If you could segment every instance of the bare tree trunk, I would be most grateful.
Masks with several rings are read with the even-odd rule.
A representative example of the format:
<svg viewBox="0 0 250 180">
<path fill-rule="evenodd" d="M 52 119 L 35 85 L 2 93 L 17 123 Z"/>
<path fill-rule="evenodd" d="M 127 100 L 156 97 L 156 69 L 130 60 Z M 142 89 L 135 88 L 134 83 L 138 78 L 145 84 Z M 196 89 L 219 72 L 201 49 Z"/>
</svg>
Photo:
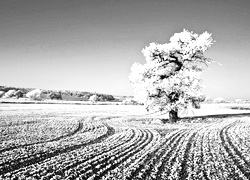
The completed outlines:
<svg viewBox="0 0 250 180">
<path fill-rule="evenodd" d="M 171 110 L 169 113 L 169 121 L 172 123 L 178 122 L 176 121 L 179 119 L 178 114 L 178 112 L 174 110 Z"/>
</svg>

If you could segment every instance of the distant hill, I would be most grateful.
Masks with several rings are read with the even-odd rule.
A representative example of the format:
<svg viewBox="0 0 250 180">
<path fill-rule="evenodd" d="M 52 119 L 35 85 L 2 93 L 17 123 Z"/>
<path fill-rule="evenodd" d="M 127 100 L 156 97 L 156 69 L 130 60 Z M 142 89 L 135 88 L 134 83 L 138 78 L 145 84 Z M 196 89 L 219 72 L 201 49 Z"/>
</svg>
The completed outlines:
<svg viewBox="0 0 250 180">
<path fill-rule="evenodd" d="M 45 99 L 52 99 L 50 98 L 54 96 L 51 94 L 60 95 L 60 98 L 58 99 L 69 101 L 87 101 L 93 95 L 97 95 L 100 102 L 101 101 L 122 101 L 120 100 L 124 98 L 118 98 L 124 96 L 116 96 L 116 99 L 113 95 L 97 93 L 80 91 L 62 90 L 49 90 L 41 89 L 43 93 L 42 98 Z M 37 88 L 22 88 L 16 87 L 0 86 L 0 91 L 7 92 L 10 90 L 21 91 L 23 94 L 23 98 L 29 92 Z"/>
</svg>

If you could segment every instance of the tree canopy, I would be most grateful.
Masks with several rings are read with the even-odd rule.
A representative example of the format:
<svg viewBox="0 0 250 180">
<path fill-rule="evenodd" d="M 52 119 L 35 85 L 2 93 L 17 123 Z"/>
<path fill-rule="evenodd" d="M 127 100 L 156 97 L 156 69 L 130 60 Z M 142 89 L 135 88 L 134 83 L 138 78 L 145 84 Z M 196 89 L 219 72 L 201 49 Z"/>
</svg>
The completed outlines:
<svg viewBox="0 0 250 180">
<path fill-rule="evenodd" d="M 170 38 L 170 42 L 165 44 L 150 43 L 150 45 L 144 48 L 142 52 L 146 60 L 145 64 L 134 63 L 131 69 L 130 80 L 134 88 L 134 92 L 136 100 L 144 104 L 148 110 L 155 110 L 169 112 L 170 117 L 174 115 L 174 119 L 178 118 L 177 114 L 181 109 L 186 108 L 189 102 L 193 102 L 205 96 L 202 92 L 202 84 L 201 73 L 204 69 L 204 65 L 208 66 L 209 63 L 213 61 L 212 59 L 205 57 L 204 53 L 214 42 L 210 33 L 206 32 L 199 34 L 184 29 L 181 33 L 176 33 Z"/>
</svg>

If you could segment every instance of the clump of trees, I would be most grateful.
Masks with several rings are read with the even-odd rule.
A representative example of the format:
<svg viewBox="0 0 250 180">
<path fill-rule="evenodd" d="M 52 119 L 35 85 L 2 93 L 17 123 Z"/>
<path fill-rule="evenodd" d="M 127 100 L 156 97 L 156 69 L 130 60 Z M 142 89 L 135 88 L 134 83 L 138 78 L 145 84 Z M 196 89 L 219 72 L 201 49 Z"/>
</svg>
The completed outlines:
<svg viewBox="0 0 250 180">
<path fill-rule="evenodd" d="M 8 90 L 6 93 L 3 91 L 0 92 L 0 97 L 9 98 L 18 98 L 23 97 L 23 92 L 20 90 L 15 91 L 17 90 Z"/>
<path fill-rule="evenodd" d="M 35 100 L 41 100 L 42 99 L 41 94 L 42 96 L 42 91 L 40 89 L 36 89 L 34 90 L 33 90 L 27 93 L 26 96 L 27 97 L 30 99 Z"/>
<path fill-rule="evenodd" d="M 182 32 L 174 34 L 170 39 L 170 43 L 162 44 L 152 43 L 143 49 L 142 52 L 146 60 L 145 64 L 134 63 L 131 69 L 130 80 L 134 88 L 135 99 L 145 105 L 147 110 L 161 111 L 169 113 L 169 118 L 171 122 L 176 122 L 178 119 L 178 112 L 186 108 L 188 103 L 193 103 L 197 101 L 197 99 L 203 99 L 201 74 L 205 64 L 207 67 L 209 63 L 213 61 L 212 59 L 205 57 L 204 53 L 214 42 L 210 33 L 205 32 L 200 35 L 184 29 Z"/>
<path fill-rule="evenodd" d="M 112 96 L 114 95 L 99 94 L 101 95 L 98 95 L 100 101 L 113 101 L 116 99 Z"/>
<path fill-rule="evenodd" d="M 16 91 L 14 90 L 9 90 L 9 91 L 5 93 L 4 97 L 6 98 L 10 98 L 14 97 Z"/>
<path fill-rule="evenodd" d="M 114 101 L 115 99 L 112 95 L 98 94 L 93 94 L 87 97 L 90 97 L 87 99 L 93 103 L 97 102 L 98 101 Z"/>
<path fill-rule="evenodd" d="M 99 101 L 114 101 L 116 100 L 113 95 L 112 95 L 97 93 L 87 92 L 79 91 L 61 90 L 63 91 L 47 90 L 41 90 L 42 92 L 41 98 L 39 99 L 52 99 L 63 100 L 84 101 L 88 101 L 90 97 L 96 94 L 98 97 Z M 30 92 L 34 90 L 34 88 L 20 88 L 14 87 L 0 86 L 0 97 L 9 98 L 11 97 L 16 98 L 24 97 Z M 6 97 L 4 96 L 8 91 L 12 92 L 11 94 Z M 14 90 L 16 94 L 14 96 Z"/>
<path fill-rule="evenodd" d="M 47 96 L 51 99 L 62 100 L 62 96 L 60 91 L 58 92 L 52 92 Z"/>
</svg>

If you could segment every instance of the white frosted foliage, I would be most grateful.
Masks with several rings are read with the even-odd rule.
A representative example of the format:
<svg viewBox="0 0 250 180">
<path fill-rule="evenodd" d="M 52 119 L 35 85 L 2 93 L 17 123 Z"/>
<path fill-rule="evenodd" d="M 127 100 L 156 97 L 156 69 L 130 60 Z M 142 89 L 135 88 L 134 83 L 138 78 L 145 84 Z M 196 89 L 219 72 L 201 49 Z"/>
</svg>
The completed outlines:
<svg viewBox="0 0 250 180">
<path fill-rule="evenodd" d="M 93 95 L 89 98 L 89 102 L 90 100 L 93 104 L 94 103 L 98 101 L 98 96 L 97 95 Z"/>
<path fill-rule="evenodd" d="M 36 89 L 34 90 L 33 90 L 27 93 L 26 96 L 31 99 L 36 100 L 41 100 L 42 91 L 40 89 Z"/>
<path fill-rule="evenodd" d="M 5 99 L 6 98 L 10 98 L 15 96 L 15 92 L 17 91 L 14 90 L 10 90 L 4 94 Z"/>
<path fill-rule="evenodd" d="M 206 32 L 199 35 L 184 29 L 181 33 L 176 33 L 170 38 L 170 42 L 165 44 L 150 43 L 149 46 L 145 47 L 142 52 L 145 57 L 146 63 L 144 64 L 134 63 L 131 69 L 131 73 L 129 78 L 134 88 L 135 99 L 145 105 L 147 109 L 159 110 L 168 112 L 172 110 L 177 111 L 187 107 L 188 102 L 193 102 L 204 96 L 202 92 L 202 84 L 201 75 L 204 65 L 208 66 L 213 60 L 205 57 L 204 53 L 214 42 L 210 33 Z"/>
</svg>

